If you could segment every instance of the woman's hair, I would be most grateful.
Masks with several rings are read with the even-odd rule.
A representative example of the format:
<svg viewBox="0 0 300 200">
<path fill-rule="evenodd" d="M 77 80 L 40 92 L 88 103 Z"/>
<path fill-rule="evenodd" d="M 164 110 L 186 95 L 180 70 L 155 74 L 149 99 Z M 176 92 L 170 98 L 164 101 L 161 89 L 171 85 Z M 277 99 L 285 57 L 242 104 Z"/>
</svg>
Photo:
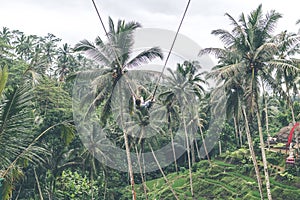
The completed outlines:
<svg viewBox="0 0 300 200">
<path fill-rule="evenodd" d="M 141 99 L 136 99 L 135 103 L 136 103 L 137 106 L 140 106 L 141 104 Z"/>
</svg>

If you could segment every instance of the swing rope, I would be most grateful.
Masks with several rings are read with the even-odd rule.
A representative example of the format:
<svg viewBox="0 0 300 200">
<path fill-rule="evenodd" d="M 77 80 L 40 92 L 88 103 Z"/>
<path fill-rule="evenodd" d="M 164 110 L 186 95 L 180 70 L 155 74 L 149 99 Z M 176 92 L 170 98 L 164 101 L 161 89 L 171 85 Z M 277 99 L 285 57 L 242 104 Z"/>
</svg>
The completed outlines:
<svg viewBox="0 0 300 200">
<path fill-rule="evenodd" d="M 164 72 L 170 56 L 175 44 L 178 35 L 182 25 L 190 4 L 191 0 L 188 0 L 186 7 L 177 30 L 175 36 L 173 40 L 169 51 L 166 59 L 162 70 L 160 74 L 156 83 L 154 91 L 152 97 L 151 101 L 153 101 L 155 97 L 161 79 Z M 108 39 L 109 42 L 110 40 L 110 39 L 107 31 L 104 24 L 101 16 L 98 10 L 94 0 L 92 0 L 94 7 L 96 11 L 102 27 Z M 115 48 L 113 48 L 114 53 L 116 57 L 118 63 L 121 68 L 121 64 L 117 55 Z M 136 95 L 134 94 L 131 87 L 129 86 L 132 94 L 133 93 L 136 97 Z M 127 81 L 128 85 L 130 84 Z"/>
<path fill-rule="evenodd" d="M 99 19 L 101 23 L 101 25 L 105 33 L 108 38 L 109 41 L 108 31 L 107 33 L 107 31 L 104 24 L 100 14 L 94 1 L 95 0 L 92 0 L 92 2 L 93 4 Z"/>
<path fill-rule="evenodd" d="M 191 0 L 188 0 L 188 2 L 185 9 L 184 13 L 182 17 L 176 33 L 172 43 L 171 47 L 169 51 L 166 59 L 162 70 L 159 77 L 158 78 L 152 97 L 151 101 L 152 100 L 154 100 L 155 96 L 156 93 L 161 79 L 164 72 L 170 56 L 172 51 L 178 35 L 182 25 L 184 19 L 190 4 Z"/>
<path fill-rule="evenodd" d="M 101 16 L 99 11 L 94 0 L 92 0 L 92 2 L 93 4 L 99 19 L 102 27 L 105 33 L 108 40 L 109 42 L 110 40 L 110 38 L 107 30 L 106 29 Z M 122 69 L 122 66 L 116 51 L 115 47 L 113 46 L 112 48 L 116 58 L 118 64 Z M 134 92 L 132 88 L 126 79 L 125 80 L 125 81 L 127 84 L 129 88 L 132 95 L 136 99 L 138 98 L 136 94 Z"/>
</svg>

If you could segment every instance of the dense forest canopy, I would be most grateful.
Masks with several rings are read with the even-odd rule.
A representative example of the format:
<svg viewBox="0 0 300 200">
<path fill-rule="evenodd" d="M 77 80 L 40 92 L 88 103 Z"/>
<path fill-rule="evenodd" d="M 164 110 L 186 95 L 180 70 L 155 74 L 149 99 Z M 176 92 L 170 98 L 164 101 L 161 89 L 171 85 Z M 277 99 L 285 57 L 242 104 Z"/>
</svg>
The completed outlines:
<svg viewBox="0 0 300 200">
<path fill-rule="evenodd" d="M 109 17 L 106 35 L 97 36 L 93 42 L 83 39 L 73 46 L 63 42 L 53 34 L 43 36 L 29 35 L 21 31 L 3 27 L 0 34 L 0 199 L 6 200 L 13 199 L 27 200 L 32 199 L 228 199 L 300 199 L 300 157 L 299 159 L 300 107 L 299 91 L 300 87 L 300 34 L 277 28 L 277 23 L 283 16 L 275 10 L 264 11 L 261 4 L 250 13 L 242 13 L 236 18 L 228 13 L 224 14 L 231 26 L 231 30 L 216 29 L 211 31 L 223 44 L 223 48 L 207 47 L 199 51 L 199 57 L 206 55 L 215 56 L 217 63 L 210 71 L 204 72 L 201 61 L 187 60 L 174 66 L 167 66 L 166 73 L 144 71 L 139 68 L 155 60 L 163 60 L 166 56 L 158 45 L 133 54 L 134 32 L 142 27 L 137 21 L 114 20 Z M 217 83 L 214 88 L 208 86 L 209 79 Z M 224 112 L 224 121 L 216 118 Z M 299 20 L 295 18 L 295 26 L 299 26 Z"/>
</svg>

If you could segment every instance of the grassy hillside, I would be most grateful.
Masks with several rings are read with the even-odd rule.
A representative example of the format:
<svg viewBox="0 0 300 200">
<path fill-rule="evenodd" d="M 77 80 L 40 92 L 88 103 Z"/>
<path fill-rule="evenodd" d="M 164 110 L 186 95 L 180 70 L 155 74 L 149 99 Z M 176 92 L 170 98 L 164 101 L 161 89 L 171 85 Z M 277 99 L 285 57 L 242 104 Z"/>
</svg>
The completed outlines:
<svg viewBox="0 0 300 200">
<path fill-rule="evenodd" d="M 224 157 L 213 160 L 211 167 L 208 162 L 209 161 L 204 160 L 197 163 L 193 166 L 193 184 L 195 196 L 195 199 L 256 199 L 260 199 L 253 168 L 250 163 L 245 163 L 243 156 L 239 158 L 235 157 L 235 159 L 231 156 L 225 155 Z M 270 168 L 271 182 L 273 199 L 278 199 L 293 200 L 300 199 L 300 181 L 299 177 L 293 175 L 287 171 L 283 172 L 280 171 L 281 166 L 276 166 L 272 165 Z M 188 170 L 185 169 L 178 173 L 174 173 L 167 175 L 168 179 L 179 198 L 180 199 L 193 199 L 190 192 Z M 170 200 L 175 199 L 171 191 L 168 187 L 163 178 L 147 181 L 148 195 L 148 199 L 166 199 Z M 145 199 L 143 191 L 142 185 L 137 185 L 137 193 L 138 199 Z M 130 188 L 124 188 L 122 199 L 131 199 Z M 260 175 L 264 175 L 262 171 Z M 241 155 L 239 152 L 237 155 Z"/>
</svg>

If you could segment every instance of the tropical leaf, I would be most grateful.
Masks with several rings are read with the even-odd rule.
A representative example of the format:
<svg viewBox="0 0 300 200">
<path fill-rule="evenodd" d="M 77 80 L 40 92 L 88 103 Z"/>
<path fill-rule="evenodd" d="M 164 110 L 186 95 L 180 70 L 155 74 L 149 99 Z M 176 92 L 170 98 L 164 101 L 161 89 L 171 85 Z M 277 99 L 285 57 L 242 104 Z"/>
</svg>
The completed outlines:
<svg viewBox="0 0 300 200">
<path fill-rule="evenodd" d="M 6 85 L 6 84 L 8 77 L 8 67 L 6 66 L 2 67 L 4 68 L 0 68 L 0 98 L 1 96 L 1 95 Z"/>
</svg>

